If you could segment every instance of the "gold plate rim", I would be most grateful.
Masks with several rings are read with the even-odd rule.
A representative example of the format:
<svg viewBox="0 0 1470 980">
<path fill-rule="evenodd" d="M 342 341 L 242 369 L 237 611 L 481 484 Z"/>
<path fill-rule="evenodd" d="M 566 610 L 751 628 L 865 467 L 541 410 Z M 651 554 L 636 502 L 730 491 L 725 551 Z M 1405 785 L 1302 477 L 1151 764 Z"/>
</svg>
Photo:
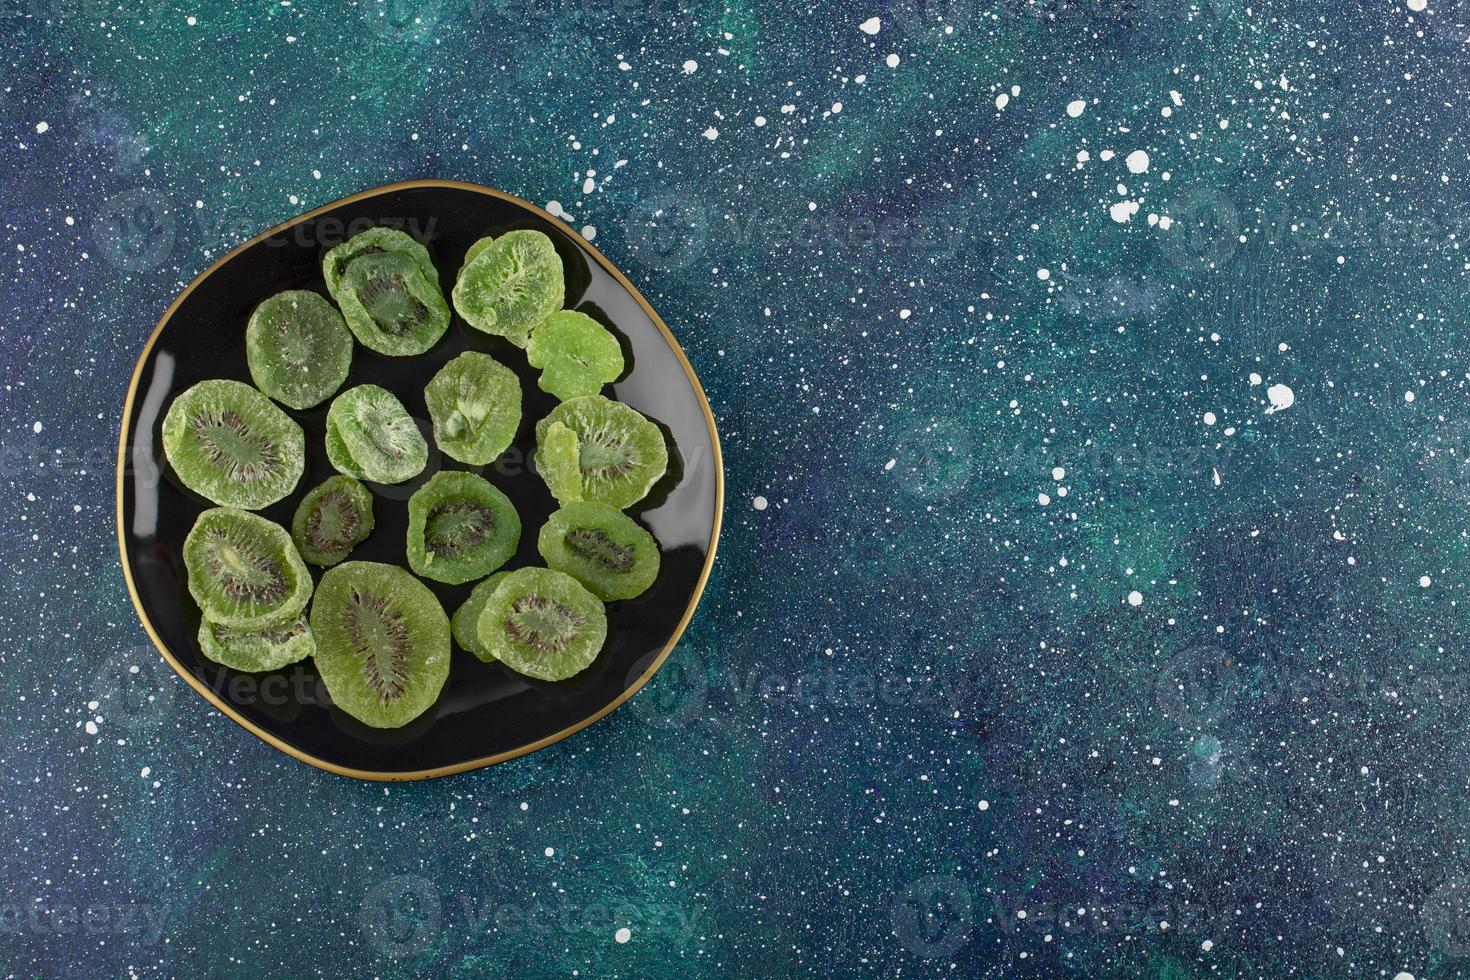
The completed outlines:
<svg viewBox="0 0 1470 980">
<path fill-rule="evenodd" d="M 371 781 L 404 782 L 436 778 L 476 770 L 523 756 L 565 739 L 604 718 L 640 690 L 665 662 L 690 622 L 710 577 L 722 524 L 724 500 L 723 460 L 717 428 L 705 391 L 677 340 L 643 295 L 595 246 L 543 209 L 515 195 L 471 182 L 440 179 L 418 179 L 387 184 L 340 198 L 277 225 L 236 246 L 194 278 L 170 303 L 139 354 L 126 394 L 119 437 L 116 494 L 117 531 L 122 570 L 132 604 L 151 641 L 170 667 L 209 703 L 235 723 L 278 750 L 306 764 L 337 775 Z M 144 366 L 163 328 L 193 290 L 232 258 L 256 244 L 294 226 L 340 206 L 395 191 L 426 187 L 468 190 L 513 203 L 547 220 L 569 235 L 631 294 L 664 336 L 690 382 L 702 410 L 712 442 L 715 471 L 715 512 L 706 560 L 689 603 L 671 638 L 643 674 L 614 701 L 586 718 L 551 735 L 512 750 L 448 766 L 408 772 L 383 772 L 340 766 L 297 749 L 241 716 L 175 659 L 145 612 L 131 572 L 124 522 L 123 496 L 133 407 Z"/>
</svg>

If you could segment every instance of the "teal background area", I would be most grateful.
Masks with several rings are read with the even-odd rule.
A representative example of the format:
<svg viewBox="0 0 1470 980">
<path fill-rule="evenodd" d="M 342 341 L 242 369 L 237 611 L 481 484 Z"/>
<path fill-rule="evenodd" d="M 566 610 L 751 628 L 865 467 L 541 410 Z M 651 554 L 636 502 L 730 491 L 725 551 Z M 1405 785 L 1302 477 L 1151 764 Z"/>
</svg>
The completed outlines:
<svg viewBox="0 0 1470 980">
<path fill-rule="evenodd" d="M 9 300 L 0 311 L 5 568 L 0 597 L 0 970 L 20 976 L 525 976 L 1448 977 L 1470 973 L 1467 708 L 1467 220 L 1470 210 L 1464 4 L 1458 0 L 883 0 L 854 4 L 563 0 L 206 4 L 23 0 L 0 4 L 0 226 Z M 437 782 L 384 786 L 331 777 L 280 754 L 213 710 L 165 667 L 135 618 L 120 571 L 114 529 L 115 440 L 134 359 L 172 296 L 228 249 L 269 226 L 361 189 L 424 176 L 483 182 L 568 216 L 647 296 L 681 342 L 709 395 L 726 453 L 726 523 L 712 580 L 684 641 L 646 691 L 591 729 L 525 759 Z"/>
</svg>

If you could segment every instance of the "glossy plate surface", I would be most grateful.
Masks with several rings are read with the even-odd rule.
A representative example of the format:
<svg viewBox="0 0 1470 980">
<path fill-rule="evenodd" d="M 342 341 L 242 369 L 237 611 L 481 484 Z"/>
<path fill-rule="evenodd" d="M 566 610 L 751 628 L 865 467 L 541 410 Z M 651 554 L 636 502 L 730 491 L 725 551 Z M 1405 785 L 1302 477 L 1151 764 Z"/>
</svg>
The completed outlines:
<svg viewBox="0 0 1470 980">
<path fill-rule="evenodd" d="M 675 339 L 643 298 L 597 250 L 539 208 L 487 187 L 444 181 L 415 181 L 364 192 L 320 208 L 243 244 L 202 274 L 170 305 L 140 357 L 128 394 L 120 442 L 118 516 L 123 568 L 139 617 L 166 659 L 199 693 L 247 729 L 296 758 L 340 774 L 372 779 L 411 779 L 445 775 L 513 758 L 568 736 L 608 713 L 645 683 L 670 653 L 696 607 L 710 569 L 719 532 L 723 487 L 718 438 L 705 395 Z M 226 377 L 250 383 L 244 347 L 244 326 L 256 303 L 283 289 L 311 289 L 326 295 L 319 261 L 326 250 L 362 228 L 383 224 L 400 226 L 430 247 L 447 298 L 466 249 L 480 237 L 528 227 L 550 235 L 566 269 L 566 307 L 588 313 L 613 331 L 625 348 L 626 374 L 603 392 L 636 408 L 663 428 L 670 450 L 670 472 L 629 513 L 656 535 L 663 553 L 660 577 L 637 599 L 608 605 L 609 639 L 592 668 L 557 685 L 538 682 L 454 648 L 449 681 L 435 706 L 399 730 L 372 730 L 330 706 L 310 660 L 273 674 L 242 675 L 202 658 L 195 638 L 200 614 L 187 589 L 180 547 L 199 512 L 212 504 L 182 486 L 164 459 L 160 437 L 161 421 L 174 396 L 200 380 Z M 392 390 L 419 422 L 431 444 L 429 465 L 417 479 L 398 486 L 371 485 L 377 530 L 350 558 L 406 565 L 407 498 L 438 469 L 469 469 L 488 478 L 514 501 L 524 524 L 519 552 L 504 568 L 541 564 L 535 534 L 556 505 L 530 464 L 535 422 L 556 405 L 555 398 L 541 391 L 521 349 L 469 327 L 456 315 L 446 335 L 428 353 L 412 358 L 388 358 L 357 344 L 345 388 L 371 382 Z M 490 353 L 521 377 L 524 418 L 513 446 L 489 467 L 466 467 L 434 449 L 422 390 L 443 364 L 468 348 Z M 303 426 L 308 442 L 307 470 L 293 494 L 260 513 L 287 528 L 303 494 L 333 473 L 323 448 L 327 403 L 306 412 L 284 409 Z M 471 588 L 427 582 L 451 617 Z"/>
</svg>

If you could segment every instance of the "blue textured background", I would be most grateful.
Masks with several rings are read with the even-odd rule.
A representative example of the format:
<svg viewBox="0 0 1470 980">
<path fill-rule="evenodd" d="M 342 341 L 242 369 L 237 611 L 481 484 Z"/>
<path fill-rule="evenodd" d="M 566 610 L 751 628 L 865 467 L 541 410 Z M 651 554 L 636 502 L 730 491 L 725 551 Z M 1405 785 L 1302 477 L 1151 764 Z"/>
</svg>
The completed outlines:
<svg viewBox="0 0 1470 980">
<path fill-rule="evenodd" d="M 1170 0 L 893 0 L 837 5 L 551 0 L 216 5 L 26 0 L 1 4 L 0 207 L 10 300 L 0 312 L 6 555 L 0 610 L 0 967 L 20 975 L 1027 976 L 1455 976 L 1470 969 L 1466 627 L 1467 397 L 1467 14 L 1461 0 Z M 526 759 L 443 781 L 387 787 L 329 777 L 279 754 L 207 707 L 153 653 L 126 597 L 114 540 L 114 442 L 133 360 L 171 296 L 225 250 L 267 226 L 359 189 L 417 176 L 476 180 L 560 209 L 639 285 L 677 334 L 709 393 L 727 454 L 727 517 L 714 577 L 684 643 L 649 689 L 594 728 Z"/>
</svg>

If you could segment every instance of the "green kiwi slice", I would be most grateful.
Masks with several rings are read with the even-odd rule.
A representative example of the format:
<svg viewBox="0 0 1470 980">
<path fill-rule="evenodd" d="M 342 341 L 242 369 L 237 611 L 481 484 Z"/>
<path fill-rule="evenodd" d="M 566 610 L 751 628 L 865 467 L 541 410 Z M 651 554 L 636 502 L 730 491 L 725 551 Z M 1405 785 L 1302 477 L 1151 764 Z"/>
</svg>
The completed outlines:
<svg viewBox="0 0 1470 980">
<path fill-rule="evenodd" d="M 213 508 L 201 513 L 186 537 L 182 551 L 190 592 L 206 618 L 220 625 L 243 630 L 260 629 L 288 622 L 300 614 L 312 593 L 311 576 L 285 529 L 258 515 L 235 508 Z"/>
<path fill-rule="evenodd" d="M 336 474 L 309 491 L 298 506 L 293 518 L 291 530 L 292 538 L 304 560 L 315 565 L 327 567 L 344 561 L 355 547 L 367 538 L 374 528 L 373 497 L 365 486 L 351 477 Z"/>
<path fill-rule="evenodd" d="M 418 475 L 427 464 L 428 446 L 414 421 L 394 394 L 380 386 L 368 384 L 352 388 L 337 397 L 328 410 L 325 443 L 329 461 L 339 472 L 358 479 L 387 484 L 401 483 Z"/>
<path fill-rule="evenodd" d="M 582 499 L 604 502 L 620 509 L 630 506 L 645 496 L 667 469 L 668 457 L 663 435 L 656 425 L 629 406 L 594 394 L 564 401 L 537 423 L 538 469 L 541 464 L 541 453 L 551 426 L 559 421 L 576 433 Z M 554 493 L 557 488 L 548 482 Z"/>
<path fill-rule="evenodd" d="M 300 426 L 257 390 L 241 382 L 230 380 L 201 381 L 174 398 L 161 428 L 165 456 L 184 485 L 221 506 L 261 509 L 283 498 L 294 489 L 305 467 L 305 436 Z"/>
<path fill-rule="evenodd" d="M 509 572 L 497 572 L 475 585 L 469 596 L 451 617 L 451 629 L 454 640 L 465 650 L 485 662 L 491 662 L 496 658 L 480 643 L 477 630 L 479 619 L 485 605 L 500 583 L 508 576 Z"/>
<path fill-rule="evenodd" d="M 241 630 L 219 625 L 206 619 L 202 620 L 197 636 L 201 651 L 208 659 L 238 671 L 256 673 L 276 670 L 309 657 L 315 652 L 315 640 L 304 615 L 299 614 L 296 618 L 281 625 L 258 630 Z"/>
<path fill-rule="evenodd" d="M 552 569 L 527 567 L 510 572 L 491 595 L 481 613 L 477 628 L 478 640 L 493 657 L 521 674 L 546 681 L 562 681 L 586 669 L 596 658 L 605 641 L 607 629 L 606 613 L 601 601 L 571 576 Z"/>
<path fill-rule="evenodd" d="M 548 567 L 571 575 L 603 602 L 630 599 L 644 592 L 656 578 L 660 565 L 659 547 L 652 535 L 621 511 L 607 504 L 587 501 L 568 504 L 553 513 L 538 533 L 538 549 Z"/>
<path fill-rule="evenodd" d="M 387 227 L 369 228 L 329 250 L 323 258 L 323 274 L 329 294 L 336 300 L 343 273 L 352 260 L 360 256 L 389 252 L 402 254 L 413 260 L 428 282 L 437 283 L 438 273 L 426 248 L 410 235 L 398 229 Z"/>
<path fill-rule="evenodd" d="M 448 619 L 433 592 L 404 569 L 380 563 L 349 561 L 327 570 L 322 576 L 310 614 L 310 626 L 316 641 L 315 665 L 334 705 L 364 724 L 376 728 L 396 728 L 408 723 L 434 705 L 447 679 L 450 661 L 450 632 Z"/>
<path fill-rule="evenodd" d="M 529 364 L 542 370 L 537 386 L 561 400 L 599 393 L 604 385 L 617 379 L 623 372 L 624 362 L 620 342 L 602 325 L 582 312 L 563 310 L 551 314 L 538 325 L 531 334 L 527 349 Z"/>
<path fill-rule="evenodd" d="M 347 324 L 358 340 L 371 349 L 392 356 L 416 355 L 428 351 L 442 336 L 449 325 L 450 313 L 436 279 L 427 278 L 413 258 L 397 252 L 378 252 L 358 256 L 348 263 L 335 295 Z"/>
<path fill-rule="evenodd" d="M 558 421 L 550 423 L 539 435 L 535 459 L 536 469 L 559 504 L 566 504 L 583 500 L 582 476 L 579 463 L 580 453 L 577 433 L 563 423 Z"/>
<path fill-rule="evenodd" d="M 353 339 L 341 315 L 318 293 L 302 290 L 291 290 L 273 295 L 260 303 L 251 315 L 246 328 L 246 348 L 249 371 L 256 386 L 267 395 L 290 408 L 301 410 L 313 407 L 334 394 L 346 379 L 351 364 Z"/>
<path fill-rule="evenodd" d="M 425 401 L 432 421 L 435 441 L 443 452 L 456 460 L 473 465 L 483 465 L 494 461 L 513 441 L 521 420 L 521 386 L 516 374 L 487 354 L 469 351 L 454 358 L 436 373 L 425 389 Z"/>
<path fill-rule="evenodd" d="M 413 571 L 423 577 L 450 584 L 460 584 L 487 576 L 503 565 L 518 550 L 521 528 L 519 516 L 507 496 L 480 476 L 462 471 L 440 471 L 410 497 L 408 505 L 407 558 Z"/>
<path fill-rule="evenodd" d="M 457 274 L 456 281 L 463 276 L 464 271 L 494 240 L 492 236 L 485 236 L 477 241 L 467 250 L 460 268 Z"/>
<path fill-rule="evenodd" d="M 550 239 L 540 231 L 520 230 L 509 232 L 477 250 L 462 268 L 452 292 L 454 307 L 470 325 L 485 332 L 505 337 L 518 346 L 525 347 L 532 331 L 544 318 L 562 307 L 565 296 L 563 265 Z"/>
</svg>

